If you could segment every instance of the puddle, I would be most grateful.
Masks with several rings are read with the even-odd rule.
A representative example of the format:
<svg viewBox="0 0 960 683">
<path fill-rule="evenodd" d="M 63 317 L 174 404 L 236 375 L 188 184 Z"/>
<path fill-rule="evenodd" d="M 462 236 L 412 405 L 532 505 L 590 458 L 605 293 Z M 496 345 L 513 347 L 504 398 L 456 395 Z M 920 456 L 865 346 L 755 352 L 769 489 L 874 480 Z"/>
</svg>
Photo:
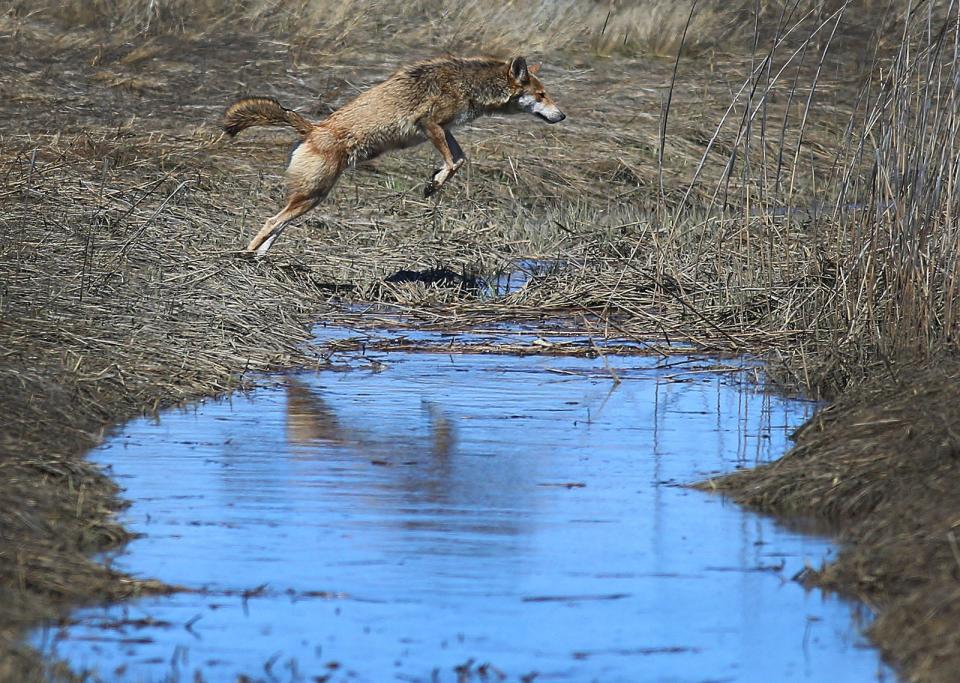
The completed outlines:
<svg viewBox="0 0 960 683">
<path fill-rule="evenodd" d="M 517 292 L 525 286 L 532 279 L 559 272 L 568 267 L 569 263 L 563 260 L 539 259 L 521 259 L 516 261 L 508 268 L 500 272 L 484 278 L 485 292 L 488 297 L 500 297 Z"/>
<path fill-rule="evenodd" d="M 691 347 L 678 344 L 665 345 L 660 337 L 651 335 L 650 340 L 603 337 L 559 320 L 539 320 L 527 323 L 506 322 L 492 322 L 483 328 L 452 330 L 447 327 L 440 330 L 425 329 L 421 321 L 406 322 L 402 316 L 386 311 L 380 311 L 377 327 L 319 326 L 315 331 L 315 340 L 324 348 L 339 351 L 351 350 L 389 352 L 417 350 L 459 354 L 480 353 L 566 355 L 608 355 L 654 353 L 663 356 L 691 351 Z M 369 317 L 369 311 L 354 311 L 350 313 L 363 317 Z"/>
<path fill-rule="evenodd" d="M 810 404 L 777 397 L 694 359 L 633 356 L 602 358 L 425 353 L 368 353 L 364 364 L 346 371 L 290 375 L 285 385 L 129 423 L 91 456 L 113 472 L 133 504 L 123 519 L 140 534 L 113 563 L 127 571 L 190 587 L 195 591 L 75 612 L 70 623 L 36 632 L 33 641 L 49 654 L 91 671 L 92 681 L 203 680 L 332 681 L 677 681 L 893 681 L 875 651 L 864 646 L 853 606 L 790 581 L 807 564 L 818 565 L 834 551 L 824 539 L 797 533 L 716 498 L 677 485 L 779 456 L 787 446 L 787 434 L 812 411 Z"/>
</svg>

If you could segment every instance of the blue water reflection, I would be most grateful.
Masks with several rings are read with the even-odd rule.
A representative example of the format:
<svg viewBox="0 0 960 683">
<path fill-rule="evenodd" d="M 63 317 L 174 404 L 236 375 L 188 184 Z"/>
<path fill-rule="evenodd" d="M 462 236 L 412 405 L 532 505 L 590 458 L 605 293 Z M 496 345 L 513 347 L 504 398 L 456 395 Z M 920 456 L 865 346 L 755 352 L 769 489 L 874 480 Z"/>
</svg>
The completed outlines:
<svg viewBox="0 0 960 683">
<path fill-rule="evenodd" d="M 79 612 L 74 624 L 37 633 L 35 641 L 101 680 L 234 680 L 241 673 L 254 680 L 393 681 L 891 681 L 873 650 L 864 647 L 850 604 L 803 589 L 789 579 L 807 563 L 819 565 L 832 549 L 824 540 L 793 532 L 717 498 L 677 485 L 777 457 L 787 448 L 787 434 L 811 412 L 808 403 L 786 400 L 679 358 L 658 369 L 655 358 L 627 357 L 604 359 L 394 353 L 380 355 L 376 368 L 291 376 L 283 386 L 129 423 L 92 456 L 111 469 L 133 503 L 123 518 L 142 535 L 116 561 L 117 567 L 201 590 Z"/>
</svg>

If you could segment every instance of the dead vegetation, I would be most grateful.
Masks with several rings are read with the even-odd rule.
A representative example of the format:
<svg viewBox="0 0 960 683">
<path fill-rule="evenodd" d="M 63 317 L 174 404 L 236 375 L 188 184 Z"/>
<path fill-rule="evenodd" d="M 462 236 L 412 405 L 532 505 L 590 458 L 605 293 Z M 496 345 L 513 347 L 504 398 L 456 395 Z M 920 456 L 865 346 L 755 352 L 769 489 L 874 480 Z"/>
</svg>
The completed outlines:
<svg viewBox="0 0 960 683">
<path fill-rule="evenodd" d="M 0 10 L 0 51 L 12 76 L 0 85 L 0 285 L 0 397 L 7 418 L 0 449 L 0 650 L 22 654 L 0 659 L 0 679 L 25 680 L 36 664 L 16 640 L 25 626 L 83 599 L 124 596 L 158 587 L 125 582 L 87 559 L 88 551 L 123 541 L 124 531 L 109 521 L 115 488 L 81 459 L 107 426 L 137 413 L 234 389 L 261 370 L 321 361 L 304 345 L 312 322 L 337 316 L 343 302 L 374 301 L 436 327 L 563 316 L 592 333 L 648 341 L 652 334 L 707 351 L 765 353 L 786 381 L 826 396 L 854 391 L 868 377 L 881 384 L 863 397 L 904 397 L 904 386 L 944 390 L 950 375 L 909 369 L 954 353 L 957 319 L 957 5 L 946 3 L 812 2 L 702 3 L 602 2 L 256 2 L 119 0 L 110 2 L 6 3 Z M 401 63 L 441 51 L 514 51 L 516 44 L 545 61 L 544 79 L 570 117 L 558 128 L 520 120 L 479 120 L 461 135 L 470 163 L 436 201 L 419 198 L 435 161 L 427 148 L 393 155 L 345 175 L 332 197 L 301 225 L 290 228 L 264 263 L 238 258 L 236 252 L 281 201 L 283 159 L 291 139 L 280 131 L 250 131 L 231 143 L 215 127 L 223 106 L 239 95 L 263 93 L 318 118 Z M 919 680 L 940 680 L 956 669 L 960 647 L 941 637 L 957 616 L 928 602 L 954 572 L 942 541 L 960 514 L 946 504 L 956 469 L 938 443 L 950 443 L 950 419 L 930 418 L 913 447 L 936 458 L 937 483 L 884 475 L 913 467 L 908 448 L 879 451 L 889 434 L 874 430 L 842 455 L 828 445 L 851 426 L 839 418 L 814 447 L 808 437 L 785 464 L 721 484 L 753 504 L 852 522 L 845 532 L 852 548 L 822 577 L 825 584 L 859 592 L 884 610 L 873 634 L 889 655 Z M 510 270 L 520 258 L 563 263 L 502 298 L 483 299 L 475 288 L 389 277 L 402 272 L 448 272 L 464 281 Z M 908 489 L 915 497 L 915 527 L 892 523 Z M 936 571 L 899 571 L 893 557 L 923 557 Z M 810 484 L 792 485 L 813 449 L 820 451 Z M 897 420 L 916 421 L 903 402 Z"/>
</svg>

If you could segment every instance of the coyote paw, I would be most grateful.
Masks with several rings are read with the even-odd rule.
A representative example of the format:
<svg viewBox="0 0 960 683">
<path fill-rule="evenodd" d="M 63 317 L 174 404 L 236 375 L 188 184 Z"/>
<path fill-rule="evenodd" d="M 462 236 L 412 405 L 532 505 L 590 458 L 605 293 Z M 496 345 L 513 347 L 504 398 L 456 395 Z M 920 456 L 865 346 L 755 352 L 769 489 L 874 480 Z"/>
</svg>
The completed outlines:
<svg viewBox="0 0 960 683">
<path fill-rule="evenodd" d="M 254 250 L 248 248 L 238 251 L 232 253 L 234 257 L 240 260 L 247 261 L 258 264 L 264 261 L 266 252 L 260 249 Z"/>
<path fill-rule="evenodd" d="M 424 190 L 424 196 L 428 197 L 436 192 L 461 168 L 464 163 L 465 159 L 458 159 L 453 166 L 446 166 L 434 170 L 431 181 L 427 185 Z"/>
<path fill-rule="evenodd" d="M 435 168 L 431 174 L 431 177 L 424 188 L 423 193 L 424 198 L 429 197 L 439 191 L 443 185 L 446 178 L 444 174 L 445 169 L 441 167 L 442 168 Z"/>
</svg>

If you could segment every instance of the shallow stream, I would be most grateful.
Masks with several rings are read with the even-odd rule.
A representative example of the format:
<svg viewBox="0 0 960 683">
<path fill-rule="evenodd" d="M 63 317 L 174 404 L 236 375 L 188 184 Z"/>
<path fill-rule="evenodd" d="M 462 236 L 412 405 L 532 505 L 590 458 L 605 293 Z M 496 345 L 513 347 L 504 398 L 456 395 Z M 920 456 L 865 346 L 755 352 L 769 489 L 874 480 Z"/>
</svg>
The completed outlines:
<svg viewBox="0 0 960 683">
<path fill-rule="evenodd" d="M 294 373 L 250 394 L 128 423 L 91 456 L 119 481 L 132 505 L 122 516 L 129 528 L 143 535 L 112 561 L 126 571 L 189 587 L 189 592 L 78 611 L 71 623 L 38 631 L 33 642 L 103 681 L 203 680 L 334 681 L 846 681 L 894 680 L 862 638 L 856 607 L 790 580 L 807 565 L 818 566 L 834 552 L 831 544 L 682 485 L 780 456 L 788 447 L 787 435 L 813 411 L 809 403 L 783 398 L 744 378 L 748 370 L 685 357 L 622 356 L 602 358 L 394 352 L 367 352 L 335 357 L 339 371 Z M 327 339 L 358 333 L 330 330 Z"/>
</svg>

